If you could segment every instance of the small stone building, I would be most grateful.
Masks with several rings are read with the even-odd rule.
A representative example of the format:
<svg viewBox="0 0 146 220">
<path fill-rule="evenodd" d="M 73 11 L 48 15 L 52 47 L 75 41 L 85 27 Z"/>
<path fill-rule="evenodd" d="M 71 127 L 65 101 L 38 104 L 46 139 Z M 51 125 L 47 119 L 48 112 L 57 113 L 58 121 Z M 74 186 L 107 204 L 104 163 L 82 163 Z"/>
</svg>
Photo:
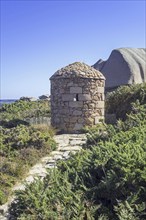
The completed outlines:
<svg viewBox="0 0 146 220">
<path fill-rule="evenodd" d="M 51 125 L 56 128 L 63 132 L 72 133 L 77 132 L 85 126 L 92 126 L 104 120 L 104 95 L 105 79 L 102 73 L 87 65 L 79 62 L 74 63 L 69 65 L 59 70 L 50 78 L 51 82 Z"/>
</svg>

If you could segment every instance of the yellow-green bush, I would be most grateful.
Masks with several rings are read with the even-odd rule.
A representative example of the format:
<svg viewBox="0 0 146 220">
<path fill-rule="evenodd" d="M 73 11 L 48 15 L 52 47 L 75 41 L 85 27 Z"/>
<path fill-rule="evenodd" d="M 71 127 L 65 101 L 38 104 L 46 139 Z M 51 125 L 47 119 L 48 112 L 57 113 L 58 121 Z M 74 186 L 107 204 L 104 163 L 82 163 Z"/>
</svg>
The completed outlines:
<svg viewBox="0 0 146 220">
<path fill-rule="evenodd" d="M 144 84 L 139 84 L 127 86 L 122 86 L 120 87 L 116 90 L 112 92 L 109 92 L 106 96 L 106 113 L 115 114 L 116 114 L 117 119 L 126 119 L 126 114 L 131 112 L 132 108 L 132 103 L 135 103 L 137 99 L 141 105 L 142 104 L 146 103 L 146 83 L 142 83 Z"/>
<path fill-rule="evenodd" d="M 37 116 L 39 111 L 39 114 L 43 116 L 50 113 L 49 105 L 48 101 L 39 101 L 35 102 L 23 101 L 19 101 L 14 103 L 10 104 L 3 105 L 0 109 L 0 132 L 1 136 L 0 141 L 0 173 L 1 171 L 0 180 L 0 204 L 4 203 L 11 194 L 11 189 L 15 183 L 24 177 L 30 166 L 31 166 L 38 162 L 39 159 L 47 154 L 51 151 L 55 149 L 56 145 L 53 139 L 53 136 L 55 131 L 51 128 L 46 125 L 42 125 L 30 126 L 28 122 L 23 121 L 24 117 L 28 117 Z"/>
<path fill-rule="evenodd" d="M 26 188 L 26 191 L 17 191 L 17 203 L 12 204 L 10 211 L 14 218 L 22 220 L 33 219 L 37 220 L 41 219 L 46 220 L 68 219 L 75 220 L 92 220 L 96 219 L 101 220 L 144 220 L 146 217 L 146 141 L 146 105 L 139 105 L 136 106 L 138 114 L 131 113 L 125 122 L 120 122 L 115 126 L 109 125 L 103 126 L 103 131 L 107 133 L 105 140 L 103 137 L 102 126 L 99 130 L 94 128 L 91 132 L 95 133 L 87 146 L 79 153 L 73 156 L 67 161 L 58 162 L 58 168 L 49 172 L 43 183 L 42 181 L 37 181 Z"/>
</svg>

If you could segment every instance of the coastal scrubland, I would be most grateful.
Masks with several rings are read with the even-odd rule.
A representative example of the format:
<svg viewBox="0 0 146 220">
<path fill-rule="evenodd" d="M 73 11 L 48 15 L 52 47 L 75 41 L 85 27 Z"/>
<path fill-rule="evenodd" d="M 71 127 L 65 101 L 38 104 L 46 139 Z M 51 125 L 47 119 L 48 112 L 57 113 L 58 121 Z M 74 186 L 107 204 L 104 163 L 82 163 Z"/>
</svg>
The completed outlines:
<svg viewBox="0 0 146 220">
<path fill-rule="evenodd" d="M 0 109 L 0 132 L 1 136 L 0 141 L 0 194 L 0 204 L 5 203 L 11 194 L 11 190 L 14 185 L 22 179 L 24 178 L 30 167 L 36 163 L 42 157 L 47 154 L 51 151 L 54 150 L 56 145 L 53 139 L 54 130 L 46 125 L 32 125 L 28 123 L 25 119 L 29 119 L 33 117 L 46 116 L 50 117 L 50 106 L 48 101 L 44 100 L 34 101 L 25 101 L 19 100 L 14 103 L 8 104 L 4 104 Z"/>
<path fill-rule="evenodd" d="M 43 181 L 37 180 L 26 187 L 25 191 L 16 191 L 16 201 L 10 206 L 10 212 L 14 219 L 25 220 L 70 220 L 97 220 L 142 220 L 146 219 L 146 83 L 140 85 L 124 86 L 106 96 L 106 113 L 115 113 L 118 119 L 116 125 L 106 124 L 100 124 L 92 128 L 84 128 L 88 138 L 87 143 L 81 151 L 75 155 L 72 155 L 69 160 L 57 162 L 59 167 L 48 171 L 48 175 Z"/>
</svg>

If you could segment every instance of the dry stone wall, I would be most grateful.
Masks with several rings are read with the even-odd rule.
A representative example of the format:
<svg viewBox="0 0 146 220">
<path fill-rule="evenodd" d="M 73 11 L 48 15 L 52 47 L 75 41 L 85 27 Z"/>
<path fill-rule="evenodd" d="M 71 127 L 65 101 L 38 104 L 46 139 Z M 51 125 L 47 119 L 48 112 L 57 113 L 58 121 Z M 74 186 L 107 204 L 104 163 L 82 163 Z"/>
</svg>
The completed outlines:
<svg viewBox="0 0 146 220">
<path fill-rule="evenodd" d="M 104 92 L 105 80 L 102 78 L 85 78 L 77 76 L 79 77 L 65 78 L 66 77 L 61 78 L 55 77 L 51 79 L 51 124 L 55 127 L 62 131 L 72 133 L 76 132 L 86 125 L 91 126 L 96 124 L 100 122 L 100 120 L 104 120 Z"/>
</svg>

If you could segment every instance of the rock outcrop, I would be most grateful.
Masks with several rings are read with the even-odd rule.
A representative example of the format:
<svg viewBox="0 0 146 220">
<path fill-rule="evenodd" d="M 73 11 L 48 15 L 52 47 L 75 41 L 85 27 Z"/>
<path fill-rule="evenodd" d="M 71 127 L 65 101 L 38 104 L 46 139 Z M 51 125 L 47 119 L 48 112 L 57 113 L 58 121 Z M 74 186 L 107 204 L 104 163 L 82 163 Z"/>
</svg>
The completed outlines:
<svg viewBox="0 0 146 220">
<path fill-rule="evenodd" d="M 134 84 L 146 82 L 146 49 L 142 48 L 120 48 L 112 51 L 107 61 L 99 60 L 91 67 L 93 67 L 98 70 L 105 76 L 106 80 L 105 87 L 107 90 L 110 89 L 123 85 Z"/>
<path fill-rule="evenodd" d="M 25 101 L 35 101 L 38 100 L 34 97 L 20 97 L 20 100 Z"/>
<path fill-rule="evenodd" d="M 48 94 L 43 95 L 39 96 L 39 99 L 42 100 L 50 100 L 50 95 Z"/>
</svg>

